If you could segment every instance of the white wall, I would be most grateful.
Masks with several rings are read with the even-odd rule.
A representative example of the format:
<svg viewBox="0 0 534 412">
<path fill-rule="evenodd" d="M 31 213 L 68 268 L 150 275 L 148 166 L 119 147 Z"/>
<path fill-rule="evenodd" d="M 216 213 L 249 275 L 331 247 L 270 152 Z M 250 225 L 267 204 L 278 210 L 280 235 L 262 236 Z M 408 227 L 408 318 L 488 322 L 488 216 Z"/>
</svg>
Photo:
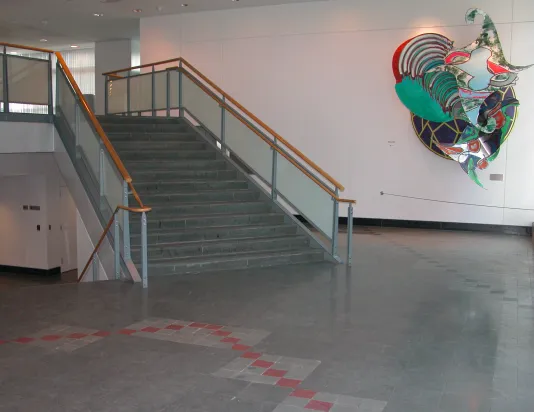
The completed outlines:
<svg viewBox="0 0 534 412">
<path fill-rule="evenodd" d="M 105 110 L 105 76 L 102 76 L 102 73 L 117 69 L 130 67 L 132 59 L 132 44 L 131 40 L 115 40 L 113 41 L 105 41 L 95 43 L 95 114 L 104 114 Z"/>
<path fill-rule="evenodd" d="M 475 39 L 480 30 L 480 24 L 466 26 L 464 16 L 470 5 L 461 0 L 409 0 L 401 2 L 340 0 L 330 1 L 147 18 L 141 19 L 141 63 L 183 56 L 343 184 L 347 188 L 342 196 L 357 199 L 356 216 L 363 217 L 520 225 L 530 226 L 534 219 L 534 212 L 506 208 L 534 208 L 534 191 L 529 184 L 534 178 L 534 147 L 532 114 L 534 110 L 534 68 L 521 74 L 516 91 L 521 104 L 520 115 L 509 141 L 505 144 L 497 161 L 479 175 L 487 190 L 476 187 L 455 162 L 441 159 L 427 150 L 414 135 L 407 110 L 396 97 L 391 66 L 392 55 L 399 44 L 411 37 L 426 32 L 437 32 L 449 36 L 460 47 Z M 531 0 L 479 0 L 477 6 L 488 12 L 497 23 L 506 56 L 515 65 L 534 63 L 534 5 Z M 491 208 L 381 196 L 379 191 L 451 202 L 496 206 Z M 504 173 L 505 182 L 489 181 L 489 173 Z"/>
<path fill-rule="evenodd" d="M 76 226 L 72 224 L 72 216 L 76 211 L 74 203 L 62 205 L 62 195 L 70 197 L 54 159 L 52 153 L 22 153 L 20 154 L 0 154 L 0 228 L 0 264 L 4 265 L 46 269 L 60 267 L 64 270 L 76 269 Z M 23 205 L 32 205 L 39 206 L 41 210 L 23 210 Z M 40 232 L 36 229 L 40 224 Z"/>
<path fill-rule="evenodd" d="M 2 121 L 0 124 L 0 153 L 19 153 L 42 152 L 49 152 L 53 151 L 54 136 L 56 132 L 54 125 L 47 123 L 36 123 L 18 122 Z"/>
</svg>

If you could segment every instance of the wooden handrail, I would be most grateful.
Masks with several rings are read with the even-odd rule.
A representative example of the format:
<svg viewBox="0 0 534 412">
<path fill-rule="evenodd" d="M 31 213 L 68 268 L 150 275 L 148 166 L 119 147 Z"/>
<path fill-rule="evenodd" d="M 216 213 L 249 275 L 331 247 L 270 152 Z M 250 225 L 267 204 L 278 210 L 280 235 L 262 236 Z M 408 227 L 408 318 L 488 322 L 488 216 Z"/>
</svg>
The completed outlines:
<svg viewBox="0 0 534 412">
<path fill-rule="evenodd" d="M 79 278 L 78 277 L 78 282 L 81 282 L 87 271 L 94 257 L 97 252 L 110 228 L 113 223 L 115 215 L 119 210 L 123 210 L 131 212 L 138 213 L 148 212 L 152 210 L 150 207 L 141 207 L 137 208 L 131 207 L 126 207 L 119 204 L 115 209 L 103 232 L 92 253 L 81 274 Z M 115 253 L 120 253 L 120 251 L 115 251 Z"/>
<path fill-rule="evenodd" d="M 29 46 L 14 44 L 2 42 L 0 42 L 0 46 L 28 50 L 35 51 L 45 53 L 54 53 L 54 51 L 52 50 L 42 48 L 38 48 Z"/>
<path fill-rule="evenodd" d="M 229 111 L 234 117 L 266 143 L 274 150 L 281 155 L 310 179 L 331 196 L 338 201 L 344 203 L 356 203 L 356 200 L 343 199 L 339 197 L 322 182 L 306 170 L 303 166 L 298 163 L 290 156 L 283 151 L 270 140 L 247 122 L 243 120 L 239 113 L 236 112 L 235 109 L 225 103 L 214 93 L 199 81 L 187 72 L 183 70 L 183 74 L 187 77 L 206 93 L 209 96 L 222 107 Z"/>
<path fill-rule="evenodd" d="M 269 133 L 281 143 L 287 147 L 324 178 L 341 191 L 344 191 L 344 186 L 342 185 L 294 146 L 285 139 L 248 110 L 235 99 L 219 87 L 213 81 L 203 74 L 184 58 L 181 57 L 172 59 L 121 69 L 103 73 L 103 75 L 112 76 L 116 76 L 118 73 L 135 69 L 149 67 L 178 61 L 187 67 L 199 77 L 208 84 L 225 98 L 225 100 L 230 102 Z"/>
</svg>

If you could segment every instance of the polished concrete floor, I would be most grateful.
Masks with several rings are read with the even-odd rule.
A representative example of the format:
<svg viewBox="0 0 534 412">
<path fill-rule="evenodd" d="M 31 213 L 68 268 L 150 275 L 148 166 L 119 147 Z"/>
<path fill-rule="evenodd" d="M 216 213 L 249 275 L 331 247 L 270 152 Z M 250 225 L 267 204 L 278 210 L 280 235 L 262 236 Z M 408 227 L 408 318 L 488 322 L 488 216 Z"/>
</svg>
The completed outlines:
<svg viewBox="0 0 534 412">
<path fill-rule="evenodd" d="M 0 288 L 0 411 L 113 411 L 294 412 L 314 410 L 337 412 L 530 412 L 534 410 L 534 367 L 533 246 L 529 238 L 501 235 L 435 231 L 359 228 L 354 237 L 354 265 L 349 271 L 343 266 L 316 265 L 183 277 L 151 278 L 148 293 L 134 285 L 112 282 Z"/>
</svg>

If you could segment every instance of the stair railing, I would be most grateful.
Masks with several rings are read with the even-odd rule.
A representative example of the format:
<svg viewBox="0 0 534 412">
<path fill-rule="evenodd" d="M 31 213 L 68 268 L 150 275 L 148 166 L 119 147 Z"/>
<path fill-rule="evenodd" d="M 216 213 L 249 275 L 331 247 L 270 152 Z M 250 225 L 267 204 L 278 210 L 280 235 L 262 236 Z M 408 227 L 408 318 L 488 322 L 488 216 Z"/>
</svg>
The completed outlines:
<svg viewBox="0 0 534 412">
<path fill-rule="evenodd" d="M 338 259 L 339 204 L 348 204 L 348 239 L 347 264 L 352 265 L 353 206 L 356 200 L 340 198 L 339 194 L 344 187 L 299 150 L 272 129 L 182 57 L 168 60 L 102 73 L 105 77 L 105 115 L 141 116 L 148 114 L 153 116 L 182 117 L 194 126 L 200 126 L 213 137 L 225 155 L 235 158 L 251 170 L 253 175 L 271 196 L 273 201 L 290 213 L 294 212 L 302 217 L 315 228 L 319 236 L 312 235 L 334 258 Z M 148 68 L 150 72 L 140 73 L 141 69 Z M 163 68 L 156 71 L 156 65 Z"/>
<path fill-rule="evenodd" d="M 60 52 L 54 52 L 57 59 L 56 72 L 56 107 L 55 124 L 69 156 L 74 165 L 98 216 L 102 223 L 108 222 L 78 280 L 82 280 L 90 265 L 93 264 L 93 280 L 99 280 L 99 269 L 100 265 L 99 250 L 103 242 L 107 238 L 114 253 L 114 268 L 116 280 L 121 277 L 121 267 L 123 273 L 128 273 L 134 282 L 142 282 L 144 288 L 147 287 L 148 270 L 147 255 L 147 222 L 146 213 L 152 209 L 143 204 L 132 183 L 132 179 L 77 84 Z M 142 275 L 140 276 L 131 258 L 129 212 L 141 214 Z M 128 202 L 130 193 L 136 201 L 139 207 L 129 207 Z M 114 223 L 113 235 L 109 230 Z M 121 231 L 122 233 L 122 249 L 121 246 Z"/>
</svg>

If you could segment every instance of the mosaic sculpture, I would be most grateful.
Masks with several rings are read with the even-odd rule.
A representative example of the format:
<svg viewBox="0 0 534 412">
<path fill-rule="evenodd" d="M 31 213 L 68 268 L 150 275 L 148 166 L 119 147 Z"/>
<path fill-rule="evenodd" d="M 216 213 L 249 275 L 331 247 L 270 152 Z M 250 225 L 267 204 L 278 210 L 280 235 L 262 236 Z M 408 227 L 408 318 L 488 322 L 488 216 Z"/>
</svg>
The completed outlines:
<svg viewBox="0 0 534 412">
<path fill-rule="evenodd" d="M 453 48 L 453 42 L 443 35 L 428 33 L 413 38 L 400 45 L 393 57 L 393 70 L 396 80 L 396 91 L 400 100 L 411 112 L 414 129 L 423 143 L 435 153 L 458 162 L 471 179 L 482 187 L 475 171 L 484 169 L 497 157 L 501 146 L 510 134 L 517 116 L 518 101 L 513 90 L 520 72 L 532 66 L 515 66 L 507 62 L 494 23 L 486 13 L 478 9 L 470 9 L 466 15 L 466 21 L 473 24 L 477 14 L 483 17 L 482 31 L 474 42 L 464 48 Z"/>
</svg>

